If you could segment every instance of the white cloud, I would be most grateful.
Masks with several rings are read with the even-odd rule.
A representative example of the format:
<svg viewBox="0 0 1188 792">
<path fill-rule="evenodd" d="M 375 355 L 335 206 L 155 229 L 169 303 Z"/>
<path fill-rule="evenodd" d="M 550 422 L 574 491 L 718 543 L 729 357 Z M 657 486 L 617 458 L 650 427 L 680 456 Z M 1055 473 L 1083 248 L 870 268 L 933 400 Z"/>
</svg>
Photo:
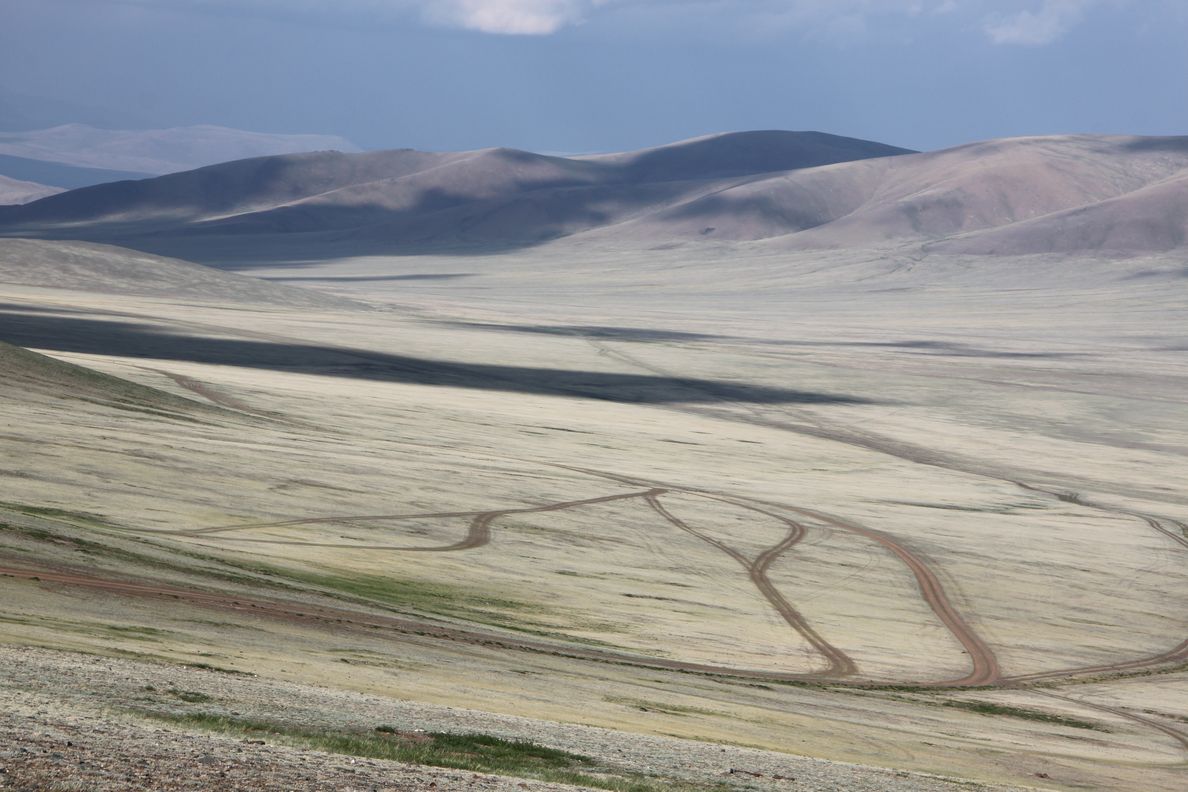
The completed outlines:
<svg viewBox="0 0 1188 792">
<path fill-rule="evenodd" d="M 1080 20 L 1085 10 L 1095 0 L 1044 0 L 1037 10 L 1024 10 L 1008 16 L 995 18 L 987 22 L 984 29 L 991 41 L 997 44 L 1008 44 L 1038 46 L 1048 44 L 1056 40 Z"/>
<path fill-rule="evenodd" d="M 497 34 L 545 35 L 553 33 L 565 26 L 581 22 L 592 8 L 603 3 L 598 0 L 431 0 L 421 3 L 423 17 L 431 23 Z"/>
<path fill-rule="evenodd" d="M 600 15 L 618 15 L 621 25 L 646 20 L 652 25 L 676 24 L 684 28 L 705 24 L 723 35 L 760 32 L 775 34 L 796 31 L 806 36 L 845 39 L 877 34 L 896 19 L 948 17 L 963 30 L 980 27 L 995 44 L 1041 45 L 1053 42 L 1079 21 L 1089 6 L 1107 3 L 1125 3 L 1129 0 L 62 0 L 87 5 L 193 10 L 220 13 L 310 17 L 329 16 L 386 24 L 418 18 L 427 24 L 493 34 L 548 35 Z M 1174 8 L 1184 0 L 1143 0 L 1144 5 Z"/>
<path fill-rule="evenodd" d="M 329 15 L 350 19 L 364 19 L 383 24 L 418 18 L 429 24 L 499 34 L 540 35 L 551 34 L 564 27 L 582 22 L 590 11 L 609 2 L 636 3 L 656 0 L 71 0 L 80 3 L 99 3 L 116 7 L 169 10 L 174 9 L 222 14 L 230 12 L 273 17 L 314 17 Z"/>
<path fill-rule="evenodd" d="M 741 8 L 739 3 L 725 0 L 717 5 L 732 12 L 736 20 L 752 31 L 775 33 L 797 31 L 808 36 L 839 40 L 846 40 L 878 33 L 889 22 L 895 19 L 909 19 L 949 14 L 964 6 L 979 3 L 983 0 L 753 0 Z"/>
</svg>

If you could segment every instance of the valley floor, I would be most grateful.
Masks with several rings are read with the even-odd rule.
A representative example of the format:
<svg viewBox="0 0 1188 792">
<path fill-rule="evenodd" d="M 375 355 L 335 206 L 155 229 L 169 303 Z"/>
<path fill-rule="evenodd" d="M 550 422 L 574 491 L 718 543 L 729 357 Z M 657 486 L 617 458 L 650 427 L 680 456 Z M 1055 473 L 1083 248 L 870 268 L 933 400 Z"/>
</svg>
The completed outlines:
<svg viewBox="0 0 1188 792">
<path fill-rule="evenodd" d="M 544 248 L 517 253 L 257 265 L 254 281 L 96 245 L 0 240 L 0 386 L 4 423 L 0 438 L 0 685 L 6 698 L 0 783 L 117 783 L 95 762 L 150 753 L 147 766 L 117 765 L 146 789 L 188 783 L 167 769 L 181 761 L 278 785 L 336 788 L 349 774 L 381 788 L 486 788 L 564 780 L 533 769 L 516 782 L 313 753 L 342 738 L 374 754 L 389 725 L 401 750 L 425 742 L 416 733 L 478 731 L 594 758 L 608 788 L 658 788 L 929 789 L 950 777 L 1015 787 L 1180 790 L 1188 750 L 1188 336 L 1188 302 L 1174 262 L 1019 259 L 913 261 L 885 253 L 771 257 L 750 249 L 620 255 Z"/>
</svg>

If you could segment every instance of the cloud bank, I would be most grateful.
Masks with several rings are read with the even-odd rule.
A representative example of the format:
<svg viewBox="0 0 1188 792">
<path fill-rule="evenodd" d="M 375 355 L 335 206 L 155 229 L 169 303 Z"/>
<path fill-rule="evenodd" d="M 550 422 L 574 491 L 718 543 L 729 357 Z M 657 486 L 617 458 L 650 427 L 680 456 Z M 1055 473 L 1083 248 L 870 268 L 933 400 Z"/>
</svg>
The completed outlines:
<svg viewBox="0 0 1188 792">
<path fill-rule="evenodd" d="M 553 33 L 565 26 L 581 22 L 589 11 L 605 3 L 601 0 L 433 0 L 422 3 L 422 16 L 430 23 L 496 34 L 533 35 L 545 35 Z"/>
<path fill-rule="evenodd" d="M 1008 16 L 993 19 L 987 23 L 984 29 L 991 41 L 997 44 L 1009 44 L 1033 46 L 1046 45 L 1058 39 L 1081 19 L 1087 7 L 1092 4 L 1093 0 L 1044 0 L 1037 10 L 1024 10 Z"/>
<path fill-rule="evenodd" d="M 326 15 L 362 18 L 378 22 L 417 19 L 434 26 L 505 35 L 549 35 L 597 16 L 609 16 L 621 11 L 621 23 L 629 25 L 638 11 L 653 20 L 673 20 L 686 25 L 703 23 L 727 34 L 743 30 L 798 31 L 810 35 L 848 30 L 877 34 L 884 24 L 900 19 L 948 17 L 958 29 L 981 31 L 994 44 L 1038 46 L 1054 42 L 1080 21 L 1091 6 L 1127 0 L 73 0 L 98 5 L 151 8 L 186 8 L 191 10 L 282 15 Z M 1151 7 L 1166 7 L 1168 0 L 1142 0 Z"/>
</svg>

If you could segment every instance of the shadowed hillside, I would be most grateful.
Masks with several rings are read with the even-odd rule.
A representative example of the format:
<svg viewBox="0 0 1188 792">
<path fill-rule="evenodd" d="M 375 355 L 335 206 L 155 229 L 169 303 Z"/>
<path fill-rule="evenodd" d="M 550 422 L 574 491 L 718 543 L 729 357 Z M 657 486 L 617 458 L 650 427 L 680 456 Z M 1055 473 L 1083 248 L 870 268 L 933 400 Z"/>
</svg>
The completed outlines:
<svg viewBox="0 0 1188 792">
<path fill-rule="evenodd" d="M 0 341 L 0 392 L 11 398 L 27 398 L 33 393 L 59 400 L 80 400 L 109 405 L 117 409 L 164 417 L 187 417 L 217 411 L 213 407 L 88 368 L 63 361 Z"/>
<path fill-rule="evenodd" d="M 0 211 L 0 229 L 9 234 L 98 240 L 204 260 L 203 253 L 231 247 L 268 258 L 299 251 L 305 257 L 521 247 L 574 236 L 586 245 L 641 249 L 718 240 L 740 242 L 765 240 L 774 249 L 924 247 L 928 251 L 985 254 L 1073 252 L 1129 253 L 1171 250 L 1185 245 L 1188 138 L 1070 136 L 1003 139 L 918 155 L 875 143 L 815 133 L 749 132 L 706 137 L 637 152 L 564 158 L 507 149 L 433 154 L 408 150 L 352 154 L 325 152 L 243 160 L 144 181 L 96 186 Z"/>
<path fill-rule="evenodd" d="M 906 153 L 891 146 L 816 133 L 758 132 L 713 136 L 634 153 L 575 158 L 554 157 L 507 149 L 436 153 L 402 150 L 353 154 L 322 152 L 242 160 L 152 179 L 84 188 L 29 207 L 0 213 L 0 224 L 18 233 L 118 242 L 138 248 L 169 251 L 169 237 L 246 236 L 350 231 L 350 244 L 381 252 L 416 246 L 530 244 L 633 219 L 763 175 L 805 167 Z M 314 246 L 338 243 L 343 237 L 333 235 L 309 240 Z"/>
<path fill-rule="evenodd" d="M 19 132 L 0 131 L 0 154 L 42 162 L 96 169 L 137 172 L 156 175 L 186 170 L 221 162 L 265 155 L 278 155 L 326 149 L 357 151 L 353 144 L 341 137 L 329 135 L 298 135 L 262 133 L 209 125 L 200 125 L 159 129 L 98 128 L 84 124 L 70 123 L 43 129 Z"/>
</svg>

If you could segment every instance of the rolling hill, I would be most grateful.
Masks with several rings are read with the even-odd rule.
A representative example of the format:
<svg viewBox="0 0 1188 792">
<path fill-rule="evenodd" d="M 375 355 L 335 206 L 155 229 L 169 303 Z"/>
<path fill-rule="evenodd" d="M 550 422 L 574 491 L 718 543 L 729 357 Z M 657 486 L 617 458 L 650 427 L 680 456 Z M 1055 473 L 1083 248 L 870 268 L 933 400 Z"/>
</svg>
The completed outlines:
<svg viewBox="0 0 1188 792">
<path fill-rule="evenodd" d="M 876 143 L 809 132 L 764 132 L 716 135 L 635 152 L 566 158 L 505 149 L 440 154 L 405 150 L 352 154 L 321 152 L 235 161 L 149 180 L 97 186 L 0 211 L 0 232 L 107 241 L 158 252 L 194 251 L 212 240 L 261 250 L 281 239 L 299 245 L 310 256 L 526 246 L 572 236 L 586 244 L 641 249 L 707 241 L 758 242 L 776 250 L 912 247 L 934 252 L 997 254 L 1084 252 L 1119 254 L 1169 250 L 1185 246 L 1188 138 L 1061 136 L 991 140 L 936 152 L 913 153 Z"/>
<path fill-rule="evenodd" d="M 310 290 L 291 287 L 225 272 L 185 261 L 160 257 L 105 245 L 82 242 L 15 239 L 0 239 L 0 283 L 11 286 L 59 289 L 96 294 L 110 294 L 183 300 L 194 303 L 246 304 L 298 307 L 307 309 L 350 306 L 351 301 Z"/>
<path fill-rule="evenodd" d="M 0 176 L 0 205 L 23 204 L 62 192 L 61 189 L 33 182 L 9 178 L 4 176 Z"/>
<path fill-rule="evenodd" d="M 253 235 L 302 234 L 312 243 L 333 243 L 349 231 L 352 244 L 383 251 L 411 246 L 513 244 L 533 243 L 621 222 L 768 174 L 785 172 L 792 167 L 809 167 L 907 153 L 881 144 L 815 133 L 761 132 L 720 135 L 627 154 L 566 158 L 501 148 L 466 152 L 434 153 L 403 150 L 350 154 L 328 151 L 239 160 L 148 180 L 102 185 L 73 191 L 55 200 L 0 214 L 0 226 L 22 233 L 117 242 L 135 247 L 167 249 L 169 238 L 230 235 L 243 244 Z"/>
<path fill-rule="evenodd" d="M 0 173 L 6 177 L 23 181 L 27 181 L 67 190 L 124 180 L 146 179 L 154 175 L 148 173 L 85 167 L 61 163 L 0 154 Z"/>
<path fill-rule="evenodd" d="M 221 162 L 265 155 L 277 155 L 324 149 L 358 151 L 353 144 L 338 136 L 326 135 L 262 133 L 210 125 L 201 125 L 160 129 L 103 129 L 83 124 L 71 123 L 38 130 L 18 132 L 0 132 L 0 154 L 45 162 L 52 162 L 79 167 L 132 172 L 155 175 L 181 171 Z"/>
</svg>

